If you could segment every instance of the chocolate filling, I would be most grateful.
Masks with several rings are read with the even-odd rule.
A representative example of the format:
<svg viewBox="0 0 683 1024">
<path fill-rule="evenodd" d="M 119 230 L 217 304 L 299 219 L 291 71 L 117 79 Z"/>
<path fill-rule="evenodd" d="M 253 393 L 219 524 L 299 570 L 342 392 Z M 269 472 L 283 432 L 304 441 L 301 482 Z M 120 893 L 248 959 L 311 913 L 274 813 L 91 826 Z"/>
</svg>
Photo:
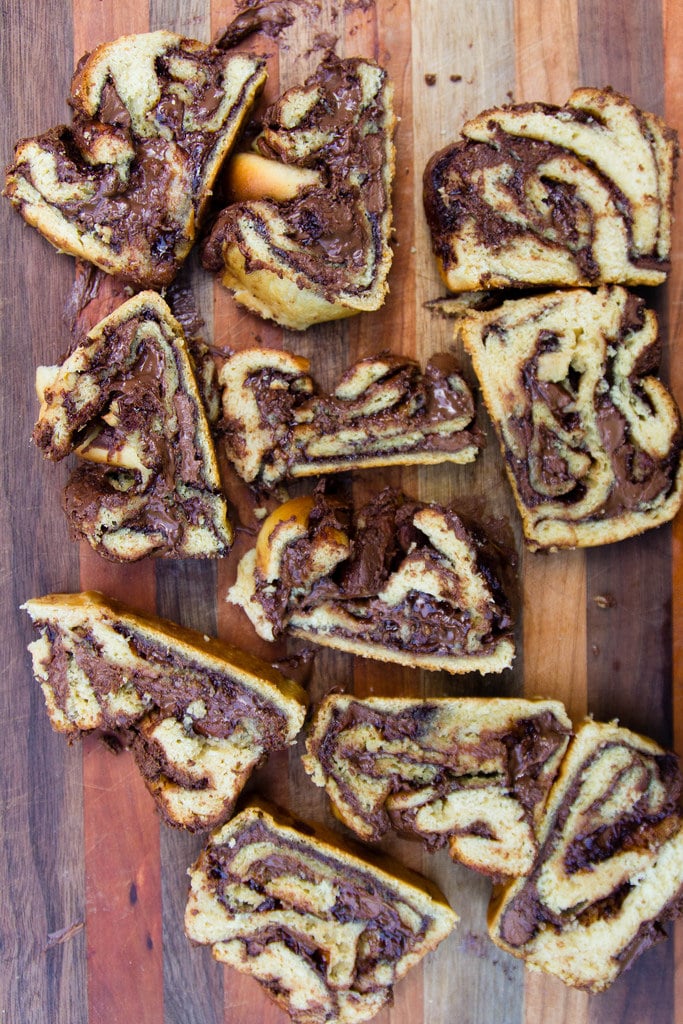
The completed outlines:
<svg viewBox="0 0 683 1024">
<path fill-rule="evenodd" d="M 447 269 L 456 263 L 452 249 L 452 236 L 460 231 L 465 223 L 475 231 L 479 242 L 487 248 L 495 250 L 529 234 L 537 236 L 543 246 L 570 251 L 581 274 L 590 282 L 599 280 L 601 271 L 593 252 L 595 230 L 593 210 L 580 198 L 575 185 L 540 176 L 538 168 L 551 160 L 568 156 L 574 160 L 578 159 L 572 152 L 550 142 L 516 137 L 498 129 L 492 143 L 464 140 L 444 148 L 431 158 L 424 173 L 424 205 L 435 254 Z M 636 252 L 633 245 L 630 203 L 621 191 L 592 164 L 586 161 L 586 172 L 596 176 L 611 195 L 616 210 L 621 214 L 629 242 L 629 258 L 635 267 L 668 270 L 669 262 L 649 253 Z M 521 217 L 521 221 L 500 215 L 486 199 L 479 180 L 480 172 L 501 167 L 501 186 L 509 195 Z M 539 180 L 544 187 L 543 213 L 539 203 L 529 201 L 528 196 L 537 194 L 532 184 Z M 563 116 L 586 120 L 581 113 L 563 108 Z M 551 112 L 560 109 L 538 104 Z"/>
<path fill-rule="evenodd" d="M 640 786 L 642 795 L 635 805 L 629 807 L 619 823 L 607 824 L 600 820 L 600 806 L 609 799 L 618 784 L 621 773 L 614 778 L 591 807 L 594 822 L 591 830 L 573 837 L 564 855 L 563 865 L 568 874 L 588 869 L 627 849 L 654 849 L 668 840 L 680 827 L 679 803 L 681 790 L 681 780 L 677 758 L 671 754 L 650 756 L 634 751 L 634 764 L 639 765 L 643 776 Z M 500 934 L 504 941 L 517 948 L 532 940 L 540 928 L 547 924 L 561 928 L 573 914 L 578 920 L 589 921 L 591 917 L 614 916 L 631 888 L 627 885 L 610 896 L 565 915 L 554 914 L 543 902 L 537 890 L 538 878 L 543 865 L 560 842 L 566 823 L 585 777 L 594 761 L 610 746 L 617 744 L 604 744 L 592 754 L 575 774 L 555 815 L 553 825 L 537 859 L 537 866 L 505 911 L 500 924 Z M 652 798 L 648 790 L 651 782 L 663 788 L 665 795 L 655 810 L 647 810 Z M 647 942 L 648 929 L 641 929 L 640 938 Z"/>
<path fill-rule="evenodd" d="M 383 172 L 386 148 L 385 115 L 381 92 L 363 107 L 358 59 L 341 60 L 329 54 L 303 88 L 315 88 L 321 96 L 297 126 L 297 132 L 326 133 L 332 138 L 304 159 L 291 155 L 277 137 L 279 131 L 287 134 L 282 112 L 287 96 L 267 110 L 262 119 L 266 130 L 256 142 L 262 156 L 321 171 L 325 184 L 308 188 L 292 199 L 277 204 L 263 200 L 263 204 L 287 223 L 289 236 L 296 244 L 296 249 L 273 247 L 278 259 L 320 287 L 330 302 L 340 293 L 356 294 L 366 290 L 369 284 L 355 281 L 357 272 L 381 263 L 383 246 L 381 222 L 389 203 Z M 242 240 L 238 220 L 243 217 L 272 245 L 268 222 L 247 204 L 226 207 L 217 219 L 202 249 L 202 263 L 208 271 L 223 271 L 223 248 L 234 243 L 241 249 L 249 271 L 271 268 L 255 260 Z"/>
<path fill-rule="evenodd" d="M 477 568 L 492 589 L 494 599 L 477 611 L 481 621 L 475 624 L 470 608 L 411 589 L 399 604 L 390 605 L 377 596 L 384 584 L 405 558 L 422 559 L 451 586 L 453 573 L 412 522 L 414 514 L 424 506 L 407 500 L 391 489 L 384 490 L 358 514 L 353 530 L 351 553 L 332 574 L 317 581 L 308 589 L 309 567 L 318 533 L 325 529 L 349 530 L 338 508 L 329 503 L 319 486 L 316 490 L 316 505 L 309 517 L 309 535 L 288 546 L 282 560 L 280 580 L 270 585 L 256 573 L 256 596 L 277 635 L 283 632 L 293 611 L 310 611 L 323 602 L 354 618 L 356 626 L 351 633 L 335 625 L 332 631 L 337 635 L 379 644 L 385 647 L 426 654 L 451 655 L 454 649 L 479 655 L 494 650 L 502 638 L 510 633 L 512 626 L 509 607 L 498 581 L 496 565 L 500 555 L 488 541 L 475 533 L 468 534 L 458 517 L 450 515 L 450 527 L 469 544 L 474 540 L 477 550 Z"/>
</svg>

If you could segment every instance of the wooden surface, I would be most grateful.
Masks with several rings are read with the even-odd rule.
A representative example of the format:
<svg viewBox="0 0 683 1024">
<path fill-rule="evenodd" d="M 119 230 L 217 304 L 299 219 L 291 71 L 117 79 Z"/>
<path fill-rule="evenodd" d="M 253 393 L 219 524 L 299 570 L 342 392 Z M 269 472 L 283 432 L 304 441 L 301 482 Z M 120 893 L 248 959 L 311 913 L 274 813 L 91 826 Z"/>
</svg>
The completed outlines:
<svg viewBox="0 0 683 1024">
<path fill-rule="evenodd" d="M 68 345 L 61 312 L 73 277 L 73 261 L 57 254 L 2 201 L 2 222 L 2 619 L 5 629 L 0 694 L 0 845 L 0 1024 L 284 1024 L 286 1019 L 252 980 L 219 969 L 205 949 L 191 949 L 182 932 L 187 870 L 202 841 L 161 826 L 128 754 L 114 755 L 95 739 L 69 746 L 50 729 L 25 648 L 32 634 L 20 602 L 46 592 L 92 587 L 264 653 L 243 616 L 222 600 L 249 535 L 240 531 L 236 549 L 221 564 L 146 562 L 127 569 L 112 566 L 70 541 L 59 503 L 67 467 L 44 464 L 29 440 L 37 409 L 32 383 L 36 364 L 56 361 Z M 314 375 L 328 382 L 353 358 L 389 347 L 422 357 L 451 345 L 451 325 L 425 310 L 424 302 L 443 293 L 431 257 L 421 205 L 421 174 L 429 154 L 454 138 L 466 116 L 511 99 L 563 102 L 575 85 L 612 85 L 683 130 L 683 12 L 679 0 L 383 0 L 370 2 L 300 4 L 295 25 L 278 41 L 257 38 L 250 45 L 269 55 L 268 99 L 299 81 L 320 60 L 323 33 L 336 37 L 337 54 L 374 56 L 388 67 L 397 87 L 396 245 L 390 297 L 383 311 L 293 336 L 237 311 L 229 295 L 195 266 L 191 275 L 210 339 L 237 349 L 257 336 L 311 357 Z M 520 553 L 519 655 L 512 670 L 497 678 L 460 678 L 382 667 L 327 651 L 319 653 L 309 687 L 314 700 L 335 683 L 361 694 L 541 694 L 563 698 L 573 717 L 615 718 L 683 752 L 683 517 L 672 527 L 601 550 L 542 556 Z M 456 933 L 396 988 L 394 1005 L 375 1018 L 379 1024 L 667 1024 L 683 1020 L 683 930 L 645 956 L 604 995 L 592 998 L 525 970 L 490 944 L 485 932 L 487 881 L 409 843 L 394 839 L 385 847 L 438 882 L 462 918 Z M 15 140 L 69 119 L 66 97 L 74 61 L 93 45 L 121 34 L 164 27 L 208 40 L 231 18 L 236 4 L 223 0 L 57 0 L 3 0 L 0 39 L 3 85 L 2 160 L 9 161 Z M 358 474 L 353 485 L 359 499 L 388 481 L 423 499 L 454 500 L 467 494 L 483 495 L 489 510 L 517 521 L 495 444 L 472 467 Z M 299 814 L 331 823 L 323 793 L 304 778 L 298 746 L 261 769 L 251 786 Z M 664 372 L 683 402 L 683 217 L 678 216 L 671 281 L 649 296 L 660 314 L 665 340 Z M 244 525 L 254 524 L 242 493 L 235 496 Z"/>
</svg>

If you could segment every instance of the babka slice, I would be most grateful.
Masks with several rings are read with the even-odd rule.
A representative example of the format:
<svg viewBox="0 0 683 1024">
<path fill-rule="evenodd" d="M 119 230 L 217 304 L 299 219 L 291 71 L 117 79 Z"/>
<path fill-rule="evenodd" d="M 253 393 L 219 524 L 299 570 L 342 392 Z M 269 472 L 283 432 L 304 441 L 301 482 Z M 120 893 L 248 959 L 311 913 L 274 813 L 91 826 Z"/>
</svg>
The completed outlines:
<svg viewBox="0 0 683 1024">
<path fill-rule="evenodd" d="M 563 107 L 540 103 L 527 103 L 486 110 L 463 125 L 462 140 L 433 155 L 424 173 L 424 202 L 434 250 L 444 283 L 453 291 L 512 287 L 614 283 L 652 286 L 664 281 L 670 265 L 672 205 L 678 148 L 677 133 L 655 115 L 638 109 L 628 98 L 609 89 L 578 88 Z"/>
<path fill-rule="evenodd" d="M 265 114 L 254 152 L 237 155 L 227 169 L 228 188 L 233 200 L 219 215 L 202 250 L 203 266 L 218 274 L 240 304 L 291 329 L 304 329 L 312 324 L 350 316 L 361 311 L 378 309 L 385 299 L 392 254 L 389 242 L 392 218 L 390 193 L 394 170 L 392 87 L 383 68 L 363 58 L 340 59 L 330 54 L 303 86 L 290 89 Z"/>
<path fill-rule="evenodd" d="M 193 943 L 210 945 L 214 958 L 256 978 L 296 1024 L 353 1024 L 370 1019 L 391 999 L 393 985 L 451 932 L 458 918 L 432 884 L 391 861 L 369 861 L 341 847 L 338 840 L 299 822 L 294 823 L 259 806 L 250 806 L 213 834 L 190 872 L 191 888 L 185 915 L 185 931 Z"/>
<path fill-rule="evenodd" d="M 386 353 L 358 361 L 345 372 L 330 395 L 321 392 L 309 374 L 310 361 L 289 352 L 255 347 L 233 354 L 222 367 L 218 378 L 222 387 L 223 429 L 228 457 L 244 480 L 270 488 L 286 477 L 300 477 L 394 464 L 432 464 L 447 461 L 463 464 L 474 460 L 485 439 L 476 425 L 474 399 L 453 358 L 446 353 L 432 357 L 423 373 L 415 360 Z"/>
<path fill-rule="evenodd" d="M 320 485 L 313 495 L 290 500 L 275 510 L 263 523 L 254 548 L 241 558 L 236 581 L 226 599 L 244 609 L 260 636 L 271 641 L 285 631 L 294 636 L 370 658 L 454 673 L 499 671 L 511 665 L 514 654 L 514 636 L 509 606 L 498 577 L 502 567 L 501 550 L 475 526 L 467 526 L 453 510 L 411 500 L 388 487 L 357 512 L 326 496 Z"/>
<path fill-rule="evenodd" d="M 505 302 L 496 310 L 471 314 L 459 323 L 463 341 L 473 361 L 486 405 L 495 426 L 529 546 L 534 549 L 597 545 L 620 540 L 673 519 L 683 500 L 683 478 L 681 418 L 673 397 L 655 374 L 661 349 L 655 313 L 645 307 L 643 300 L 619 286 L 603 286 L 595 292 L 577 288 Z"/>
<path fill-rule="evenodd" d="M 651 741 L 616 725 L 589 721 L 582 725 L 571 743 L 548 802 L 539 835 L 540 853 L 529 877 L 509 881 L 493 895 L 489 913 L 489 929 L 493 941 L 531 966 L 561 977 L 566 984 L 596 992 L 607 988 L 632 961 L 665 934 L 662 923 L 681 912 L 683 897 L 683 835 L 680 812 L 681 775 L 676 757 Z"/>
<path fill-rule="evenodd" d="M 36 378 L 41 407 L 33 438 L 47 459 L 59 460 L 74 451 L 86 464 L 75 470 L 66 486 L 65 509 L 75 535 L 87 540 L 95 550 L 111 560 L 132 561 L 153 554 L 177 557 L 217 557 L 227 553 L 232 539 L 213 443 L 182 330 L 159 295 L 148 290 L 132 297 L 92 329 L 76 346 L 59 367 L 40 367 Z"/>
<path fill-rule="evenodd" d="M 476 870 L 495 876 L 520 876 L 529 873 L 537 852 L 536 831 L 543 806 L 564 754 L 573 727 L 561 702 L 504 698 L 369 698 L 362 700 L 346 694 L 329 694 L 316 709 L 306 743 L 305 769 L 317 785 L 326 789 L 336 815 L 364 841 L 377 841 L 391 828 L 406 836 L 418 838 L 432 850 L 447 845 L 452 858 Z"/>
<path fill-rule="evenodd" d="M 242 53 L 234 53 L 165 31 L 125 36 L 97 47 L 79 62 L 72 81 L 70 102 L 74 110 L 73 122 L 18 142 L 3 190 L 23 217 L 56 247 L 146 288 L 166 286 L 175 276 L 194 243 L 220 169 L 265 82 L 265 61 Z"/>
<path fill-rule="evenodd" d="M 266 663 L 229 645 L 164 620 L 135 613 L 95 592 L 51 595 L 27 601 L 23 606 L 41 634 L 30 646 L 34 671 L 44 693 L 48 713 L 54 729 L 72 738 L 95 730 L 120 736 L 125 744 L 131 744 L 139 768 L 166 822 L 194 831 L 210 828 L 226 820 L 251 772 L 273 751 L 293 743 L 303 724 L 306 705 L 305 691 Z"/>
</svg>

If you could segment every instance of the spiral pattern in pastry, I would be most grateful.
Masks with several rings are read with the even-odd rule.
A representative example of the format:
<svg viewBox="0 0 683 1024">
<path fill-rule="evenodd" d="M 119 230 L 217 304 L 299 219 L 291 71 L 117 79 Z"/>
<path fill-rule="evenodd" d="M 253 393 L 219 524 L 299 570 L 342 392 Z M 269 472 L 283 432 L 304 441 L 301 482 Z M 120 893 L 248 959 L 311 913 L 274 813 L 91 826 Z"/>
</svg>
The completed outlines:
<svg viewBox="0 0 683 1024">
<path fill-rule="evenodd" d="M 270 752 L 292 744 L 303 723 L 306 704 L 304 691 L 269 665 L 226 644 L 162 620 L 137 614 L 94 592 L 71 594 L 53 594 L 27 601 L 24 606 L 41 635 L 30 646 L 35 677 L 42 687 L 52 728 L 72 738 L 91 731 L 114 734 L 132 746 L 136 761 L 165 821 L 192 830 L 208 829 L 226 820 L 250 774 Z"/>
<path fill-rule="evenodd" d="M 339 847 L 336 840 L 322 839 L 307 824 L 289 822 L 257 806 L 250 806 L 209 838 L 209 842 L 191 870 L 191 889 L 185 915 L 185 931 L 193 942 L 210 945 L 214 958 L 256 978 L 296 1024 L 352 1024 L 370 1019 L 391 997 L 393 985 L 449 934 L 458 919 L 435 888 L 391 862 L 378 867 Z"/>
<path fill-rule="evenodd" d="M 446 286 L 454 291 L 511 287 L 614 284 L 655 285 L 664 281 L 670 265 L 672 204 L 678 149 L 677 133 L 655 115 L 638 109 L 628 98 L 609 89 L 577 89 L 562 108 L 542 103 L 527 103 L 486 110 L 463 125 L 462 140 L 433 155 L 424 173 L 424 202 L 437 262 Z"/>
<path fill-rule="evenodd" d="M 174 557 L 217 557 L 226 553 L 233 541 L 212 438 L 181 327 L 158 294 L 147 291 L 132 297 L 97 325 L 80 341 L 59 367 L 39 367 L 36 380 L 42 407 L 32 437 L 48 459 L 59 460 L 74 451 L 85 464 L 73 472 L 65 491 L 65 507 L 73 532 L 105 557 L 118 561 L 133 561 L 152 554 Z"/>
<path fill-rule="evenodd" d="M 500 671 L 510 665 L 514 656 L 514 632 L 508 602 L 499 579 L 504 564 L 501 550 L 483 532 L 462 520 L 452 509 L 413 501 L 388 487 L 356 512 L 326 496 L 320 485 L 312 496 L 294 499 L 280 506 L 263 522 L 255 547 L 241 559 L 236 580 L 226 599 L 242 607 L 263 639 L 271 640 L 284 632 L 366 657 L 452 673 Z"/>
<path fill-rule="evenodd" d="M 18 142 L 3 190 L 27 222 L 38 229 L 58 250 L 70 253 L 142 287 L 159 288 L 171 282 L 190 251 L 206 211 L 216 177 L 266 80 L 265 61 L 245 54 L 237 54 L 165 31 L 125 36 L 99 46 L 81 59 L 73 76 L 70 99 L 74 112 L 73 122 Z"/>
<path fill-rule="evenodd" d="M 673 519 L 683 500 L 682 431 L 680 413 L 670 392 L 655 373 L 661 350 L 656 316 L 637 296 L 618 286 L 603 286 L 595 292 L 577 289 L 507 301 L 495 310 L 466 315 L 460 328 L 465 346 L 472 358 L 488 411 L 495 425 L 529 545 L 533 548 L 588 546 L 621 540 Z"/>
<path fill-rule="evenodd" d="M 415 361 L 390 354 L 364 358 L 346 370 L 331 394 L 320 393 L 309 373 L 309 361 L 285 351 L 250 347 L 231 356 L 222 367 L 218 379 L 222 386 L 223 430 L 228 457 L 244 480 L 270 488 L 286 477 L 299 477 L 393 464 L 420 464 L 450 461 L 463 464 L 474 459 L 483 443 L 483 435 L 474 423 L 475 409 L 471 392 L 450 355 L 433 356 L 423 373 Z"/>
<path fill-rule="evenodd" d="M 392 220 L 391 191 L 394 169 L 392 86 L 385 71 L 372 61 L 359 58 L 340 59 L 330 54 L 302 86 L 290 89 L 265 113 L 254 153 L 238 154 L 226 170 L 233 202 L 220 213 L 202 249 L 203 266 L 216 273 L 241 305 L 288 328 L 302 330 L 313 324 L 378 309 L 384 302 L 392 256 L 389 240 Z"/>
<path fill-rule="evenodd" d="M 683 835 L 680 811 L 681 779 L 677 758 L 651 741 L 617 725 L 587 721 L 576 732 L 549 798 L 539 834 L 539 853 L 530 876 L 509 882 L 493 895 L 489 913 L 489 932 L 496 943 L 534 967 L 556 975 L 569 985 L 594 991 L 608 987 L 629 963 L 664 935 L 663 922 L 680 912 L 683 905 Z"/>
<path fill-rule="evenodd" d="M 524 875 L 531 869 L 537 850 L 535 834 L 539 816 L 569 740 L 572 725 L 561 702 L 497 698 L 367 698 L 362 700 L 343 694 L 329 694 L 315 711 L 306 743 L 304 766 L 316 784 L 326 789 L 336 815 L 362 839 L 376 842 L 389 828 L 418 839 L 432 849 L 447 845 L 452 858 L 488 875 Z"/>
</svg>

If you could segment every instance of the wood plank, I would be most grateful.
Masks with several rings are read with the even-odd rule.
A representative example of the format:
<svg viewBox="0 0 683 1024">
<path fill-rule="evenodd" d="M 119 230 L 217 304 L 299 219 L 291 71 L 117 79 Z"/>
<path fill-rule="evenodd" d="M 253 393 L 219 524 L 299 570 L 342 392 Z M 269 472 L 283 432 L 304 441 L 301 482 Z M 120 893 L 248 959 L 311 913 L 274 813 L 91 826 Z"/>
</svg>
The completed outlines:
<svg viewBox="0 0 683 1024">
<path fill-rule="evenodd" d="M 57 258 L 52 247 L 35 236 L 3 199 L 0 203 L 2 344 L 2 380 L 0 428 L 0 555 L 3 663 L 0 675 L 0 714 L 4 723 L 0 757 L 0 946 L 0 1019 L 14 1022 L 47 1020 L 47 1007 L 56 1019 L 87 1024 L 87 1006 L 82 997 L 86 985 L 84 863 L 82 844 L 82 773 L 80 749 L 67 747 L 52 731 L 44 711 L 42 695 L 31 674 L 26 646 L 36 636 L 20 606 L 25 600 L 51 590 L 78 586 L 78 552 L 70 542 L 59 504 L 48 497 L 65 482 L 64 469 L 46 465 L 29 442 L 36 415 L 33 385 L 34 366 L 52 361 L 63 344 L 58 316 L 71 273 L 70 261 Z M 0 125 L 0 152 L 8 161 L 18 138 L 69 116 L 65 100 L 71 73 L 71 12 L 58 0 L 46 0 L 40 17 L 53 25 L 51 33 L 36 32 L 23 5 L 3 5 L 0 33 L 0 56 L 7 109 Z M 52 66 L 54 53 L 70 55 L 53 66 L 53 87 L 46 92 L 36 68 Z"/>
</svg>

